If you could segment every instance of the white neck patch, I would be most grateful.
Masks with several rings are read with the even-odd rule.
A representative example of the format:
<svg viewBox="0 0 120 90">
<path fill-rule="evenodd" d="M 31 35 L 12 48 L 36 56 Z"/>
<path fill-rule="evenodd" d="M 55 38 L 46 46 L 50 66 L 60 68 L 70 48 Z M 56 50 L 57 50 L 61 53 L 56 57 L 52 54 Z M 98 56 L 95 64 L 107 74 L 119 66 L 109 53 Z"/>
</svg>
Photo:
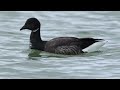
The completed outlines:
<svg viewBox="0 0 120 90">
<path fill-rule="evenodd" d="M 38 28 L 34 30 L 31 32 L 36 32 L 40 29 Z"/>
</svg>

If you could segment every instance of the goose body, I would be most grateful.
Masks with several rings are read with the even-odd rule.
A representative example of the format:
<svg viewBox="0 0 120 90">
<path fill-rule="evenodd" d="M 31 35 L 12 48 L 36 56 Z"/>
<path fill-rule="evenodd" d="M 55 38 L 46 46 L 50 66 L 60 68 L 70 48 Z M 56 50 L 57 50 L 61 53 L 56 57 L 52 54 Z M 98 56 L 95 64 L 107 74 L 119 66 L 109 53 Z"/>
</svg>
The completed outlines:
<svg viewBox="0 0 120 90">
<path fill-rule="evenodd" d="M 52 39 L 48 41 L 43 41 L 41 38 L 40 31 L 40 27 L 41 25 L 39 21 L 35 18 L 30 18 L 26 21 L 25 25 L 19 30 L 27 29 L 31 30 L 30 41 L 31 45 L 30 46 L 31 49 L 35 49 L 44 51 L 52 53 L 61 54 L 70 55 L 74 55 L 86 52 L 96 51 L 96 49 L 98 49 L 104 45 L 105 43 L 106 42 L 102 39 L 87 38 L 83 38 L 69 37 L 60 37 Z M 95 49 L 93 47 L 94 45 Z"/>
</svg>

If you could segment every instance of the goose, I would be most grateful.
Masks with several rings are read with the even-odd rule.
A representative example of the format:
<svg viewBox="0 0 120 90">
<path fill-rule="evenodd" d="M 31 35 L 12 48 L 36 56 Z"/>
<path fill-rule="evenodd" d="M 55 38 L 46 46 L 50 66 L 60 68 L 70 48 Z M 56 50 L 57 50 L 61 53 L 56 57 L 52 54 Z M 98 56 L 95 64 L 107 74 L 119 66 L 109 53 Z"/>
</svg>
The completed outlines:
<svg viewBox="0 0 120 90">
<path fill-rule="evenodd" d="M 51 53 L 59 54 L 70 55 L 75 55 L 87 52 L 93 52 L 97 50 L 99 50 L 99 48 L 103 46 L 106 42 L 106 41 L 102 39 L 86 38 L 69 37 L 59 37 L 52 39 L 48 41 L 43 41 L 41 38 L 40 29 L 41 25 L 40 21 L 36 18 L 32 17 L 32 18 L 27 19 L 25 23 L 21 29 L 20 30 L 20 31 L 26 29 L 31 30 L 30 41 L 31 45 L 30 46 L 31 49 L 34 49 L 43 51 Z"/>
</svg>

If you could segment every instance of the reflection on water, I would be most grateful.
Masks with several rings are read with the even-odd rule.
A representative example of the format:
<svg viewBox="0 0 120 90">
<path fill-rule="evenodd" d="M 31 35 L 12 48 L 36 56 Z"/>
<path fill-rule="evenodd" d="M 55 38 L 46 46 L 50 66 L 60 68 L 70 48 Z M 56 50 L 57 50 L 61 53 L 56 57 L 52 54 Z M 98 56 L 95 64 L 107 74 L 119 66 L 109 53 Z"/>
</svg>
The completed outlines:
<svg viewBox="0 0 120 90">
<path fill-rule="evenodd" d="M 55 58 L 53 57 L 58 58 L 66 59 L 65 58 L 67 59 L 69 57 L 86 57 L 95 56 L 96 57 L 104 53 L 103 51 L 97 51 L 89 53 L 82 53 L 78 55 L 64 55 L 51 53 L 38 50 L 30 49 L 29 48 L 28 56 L 28 60 L 39 60 L 40 56 L 42 59 L 43 57 L 50 58 Z"/>
<path fill-rule="evenodd" d="M 38 50 L 30 50 L 30 53 L 27 55 L 30 57 L 41 57 L 40 53 L 42 52 Z"/>
<path fill-rule="evenodd" d="M 50 57 L 63 58 L 65 59 L 66 57 L 71 57 L 76 55 L 61 55 L 61 54 L 54 54 L 54 53 L 44 52 L 44 51 L 40 51 L 40 50 L 33 50 L 33 49 L 32 50 L 29 50 L 29 54 L 28 54 L 29 59 L 32 59 L 35 60 L 35 57 L 47 57 L 47 58 L 50 58 Z M 76 56 L 77 56 L 77 55 Z"/>
</svg>

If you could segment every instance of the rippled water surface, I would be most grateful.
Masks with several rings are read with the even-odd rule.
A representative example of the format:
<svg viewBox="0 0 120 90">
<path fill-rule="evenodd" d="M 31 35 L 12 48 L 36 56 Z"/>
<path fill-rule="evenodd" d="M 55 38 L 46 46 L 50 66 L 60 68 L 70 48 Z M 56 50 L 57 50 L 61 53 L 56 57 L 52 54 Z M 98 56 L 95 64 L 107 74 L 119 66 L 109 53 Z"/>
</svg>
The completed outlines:
<svg viewBox="0 0 120 90">
<path fill-rule="evenodd" d="M 6 12 L 2 11 L 0 13 L 0 78 L 3 79 L 5 78 L 10 79 L 18 78 L 19 79 L 23 78 L 28 79 L 33 78 L 37 79 L 41 78 L 45 78 L 70 79 L 85 79 L 98 78 L 96 79 L 103 78 L 120 78 L 120 12 L 118 11 L 68 11 L 33 11 L 8 11 L 10 12 L 4 11 Z M 24 31 L 20 31 L 20 29 L 28 18 L 31 18 L 29 17 L 34 17 L 38 18 L 41 22 L 41 36 L 43 40 L 49 40 L 56 37 L 62 37 L 60 36 L 69 37 L 81 37 L 79 38 L 86 37 L 101 38 L 106 40 L 108 41 L 100 50 L 100 51 L 78 55 L 72 56 L 62 55 L 58 55 L 32 50 L 29 49 L 29 43 L 30 31 L 26 30 Z"/>
</svg>

